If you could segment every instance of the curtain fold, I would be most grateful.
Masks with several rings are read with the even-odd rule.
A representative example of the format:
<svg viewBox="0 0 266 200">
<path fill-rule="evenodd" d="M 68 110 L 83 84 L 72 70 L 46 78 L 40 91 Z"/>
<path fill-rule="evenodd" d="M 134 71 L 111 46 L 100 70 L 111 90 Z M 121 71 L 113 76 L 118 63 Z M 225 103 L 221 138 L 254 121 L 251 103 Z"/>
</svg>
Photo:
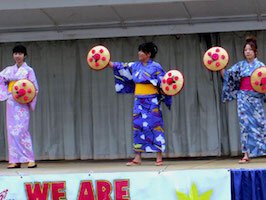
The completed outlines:
<svg viewBox="0 0 266 200">
<path fill-rule="evenodd" d="M 185 85 L 181 93 L 173 98 L 173 104 L 170 111 L 163 105 L 163 111 L 166 139 L 166 150 L 165 157 L 235 156 L 240 154 L 240 145 L 238 121 L 236 109 L 236 102 L 222 103 L 220 98 L 222 81 L 219 72 L 208 71 L 203 65 L 202 59 L 205 52 L 211 46 L 220 45 L 226 49 L 230 56 L 229 66 L 242 59 L 242 49 L 246 32 L 240 32 L 236 33 L 199 34 L 118 38 L 58 41 L 32 42 L 22 43 L 27 47 L 29 55 L 26 62 L 34 68 L 40 86 L 40 90 L 36 110 L 31 115 L 30 131 L 32 135 L 36 159 L 41 160 L 66 159 L 122 159 L 133 156 L 132 143 L 132 121 L 133 95 L 128 94 L 124 95 L 115 93 L 113 72 L 110 68 L 95 72 L 87 67 L 86 58 L 89 49 L 98 44 L 104 45 L 110 50 L 112 61 L 121 61 L 125 62 L 137 60 L 137 48 L 141 42 L 152 41 L 158 46 L 159 51 L 155 60 L 161 64 L 165 70 L 178 69 L 185 75 Z M 5 120 L 5 102 L 0 102 L 0 160 L 8 159 L 7 152 Z M 0 44 L 0 55 L 1 71 L 4 66 L 13 64 L 12 53 L 13 43 Z M 259 59 L 264 61 L 266 53 L 266 47 L 265 43 L 266 31 L 256 32 L 259 46 Z M 145 157 L 150 157 L 154 154 L 146 154 Z"/>
</svg>

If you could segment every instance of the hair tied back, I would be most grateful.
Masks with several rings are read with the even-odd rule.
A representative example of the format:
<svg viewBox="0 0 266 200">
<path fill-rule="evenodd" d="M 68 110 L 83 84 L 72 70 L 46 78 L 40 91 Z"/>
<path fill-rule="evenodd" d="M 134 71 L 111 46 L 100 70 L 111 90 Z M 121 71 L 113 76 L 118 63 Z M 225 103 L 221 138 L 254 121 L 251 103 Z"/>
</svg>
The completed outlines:
<svg viewBox="0 0 266 200">
<path fill-rule="evenodd" d="M 247 43 L 252 42 L 256 44 L 256 37 L 254 36 L 248 36 L 247 35 L 246 40 Z"/>
</svg>

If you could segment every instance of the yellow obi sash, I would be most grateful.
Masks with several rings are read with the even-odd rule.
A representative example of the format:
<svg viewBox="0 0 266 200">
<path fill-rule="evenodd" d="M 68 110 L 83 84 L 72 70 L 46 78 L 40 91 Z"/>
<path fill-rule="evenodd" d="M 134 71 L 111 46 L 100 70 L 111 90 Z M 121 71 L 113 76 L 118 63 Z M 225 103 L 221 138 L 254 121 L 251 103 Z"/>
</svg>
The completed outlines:
<svg viewBox="0 0 266 200">
<path fill-rule="evenodd" d="M 10 81 L 8 85 L 8 92 L 12 92 L 12 89 L 16 81 Z"/>
<path fill-rule="evenodd" d="M 158 90 L 154 85 L 150 84 L 146 84 L 136 83 L 135 86 L 135 95 L 145 95 L 158 94 Z"/>
</svg>

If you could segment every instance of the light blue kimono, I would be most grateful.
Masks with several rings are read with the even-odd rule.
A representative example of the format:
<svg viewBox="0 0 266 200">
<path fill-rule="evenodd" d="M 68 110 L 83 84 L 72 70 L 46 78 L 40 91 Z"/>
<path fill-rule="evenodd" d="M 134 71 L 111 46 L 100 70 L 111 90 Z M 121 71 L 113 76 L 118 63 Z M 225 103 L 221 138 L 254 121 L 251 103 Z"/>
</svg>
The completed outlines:
<svg viewBox="0 0 266 200">
<path fill-rule="evenodd" d="M 241 78 L 246 77 L 250 77 L 253 71 L 258 68 L 265 65 L 256 58 L 255 58 L 253 62 L 249 63 L 245 60 L 239 62 L 234 65 L 229 69 L 225 70 L 224 77 L 222 96 L 222 100 L 223 102 L 232 100 L 236 98 L 237 100 L 237 105 L 239 121 L 240 125 L 241 137 L 241 147 L 243 153 L 248 153 L 250 157 L 255 157 L 263 155 L 266 155 L 266 128 L 264 110 L 264 94 L 262 94 L 252 90 L 240 90 L 240 82 Z"/>
</svg>

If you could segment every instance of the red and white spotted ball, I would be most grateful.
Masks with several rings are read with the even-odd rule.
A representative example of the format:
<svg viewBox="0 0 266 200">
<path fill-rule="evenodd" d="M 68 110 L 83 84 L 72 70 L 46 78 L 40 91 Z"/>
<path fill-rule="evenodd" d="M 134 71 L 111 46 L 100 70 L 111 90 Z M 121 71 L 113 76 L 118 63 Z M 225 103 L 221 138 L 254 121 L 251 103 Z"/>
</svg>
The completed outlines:
<svg viewBox="0 0 266 200">
<path fill-rule="evenodd" d="M 89 51 L 89 52 L 87 56 L 87 62 L 90 67 L 95 70 L 101 70 L 108 66 L 108 65 L 110 61 L 110 54 L 109 50 L 105 47 L 101 45 L 99 45 L 94 47 Z"/>
<path fill-rule="evenodd" d="M 263 67 L 260 67 L 253 71 L 250 78 L 252 88 L 256 91 L 260 93 L 266 93 L 266 68 L 265 66 L 261 66 Z"/>
<path fill-rule="evenodd" d="M 224 68 L 225 68 L 229 61 L 229 56 L 226 50 L 221 47 L 213 47 L 211 48 L 205 52 L 204 57 L 203 55 L 203 60 L 204 66 L 208 69 L 212 71 L 218 71 Z"/>
<path fill-rule="evenodd" d="M 12 88 L 12 95 L 15 101 L 19 102 L 17 103 L 25 104 L 29 103 L 33 100 L 36 95 L 36 89 L 34 85 L 30 80 L 26 79 L 22 79 L 15 82 Z"/>
<path fill-rule="evenodd" d="M 176 70 L 169 70 L 164 76 L 161 83 L 161 87 L 163 91 L 166 95 L 171 95 L 169 96 L 177 95 L 182 89 L 184 85 L 184 77 L 182 73 L 180 71 Z"/>
</svg>

